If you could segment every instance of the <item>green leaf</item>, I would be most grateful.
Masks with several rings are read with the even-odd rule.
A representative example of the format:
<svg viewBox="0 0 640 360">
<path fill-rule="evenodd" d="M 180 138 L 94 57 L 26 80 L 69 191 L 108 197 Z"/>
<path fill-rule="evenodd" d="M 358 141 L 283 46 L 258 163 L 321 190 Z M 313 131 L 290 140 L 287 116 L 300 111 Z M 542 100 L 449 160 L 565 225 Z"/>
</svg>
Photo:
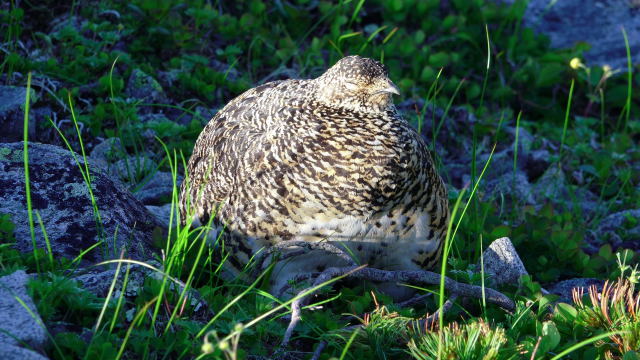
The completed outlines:
<svg viewBox="0 0 640 360">
<path fill-rule="evenodd" d="M 422 71 L 420 77 L 421 81 L 426 82 L 433 81 L 435 78 L 435 72 L 432 67 L 428 66 L 425 66 Z"/>
<path fill-rule="evenodd" d="M 428 61 L 431 66 L 435 68 L 440 68 L 446 66 L 449 62 L 449 57 L 447 53 L 443 52 L 439 52 L 431 55 L 429 57 Z"/>
<path fill-rule="evenodd" d="M 612 252 L 611 246 L 610 244 L 606 244 L 601 247 L 598 254 L 607 260 L 613 260 L 614 258 L 614 256 Z"/>
<path fill-rule="evenodd" d="M 491 238 L 499 238 L 506 237 L 511 235 L 511 228 L 505 225 L 501 225 L 496 227 L 491 231 Z"/>
<path fill-rule="evenodd" d="M 576 309 L 572 306 L 566 303 L 560 303 L 556 305 L 556 307 L 555 312 L 556 316 L 561 318 L 567 321 L 567 322 L 571 322 L 575 320 L 577 316 L 578 313 Z"/>
<path fill-rule="evenodd" d="M 543 66 L 541 70 L 540 70 L 536 79 L 536 87 L 547 87 L 557 83 L 561 77 L 560 75 L 565 71 L 565 66 L 558 64 L 554 63 Z"/>
<path fill-rule="evenodd" d="M 553 305 L 551 303 L 558 297 L 555 295 L 545 295 L 540 297 L 539 302 L 539 307 L 538 312 L 540 313 L 544 311 L 546 311 L 546 307 Z"/>
<path fill-rule="evenodd" d="M 254 14 L 259 14 L 263 13 L 266 8 L 266 6 L 262 1 L 258 0 L 253 0 L 249 5 L 250 11 Z"/>
<path fill-rule="evenodd" d="M 559 345 L 561 338 L 560 334 L 555 324 L 551 321 L 547 321 L 543 323 L 542 330 L 542 340 L 540 341 L 539 352 L 540 354 L 544 354 L 555 349 Z"/>
</svg>

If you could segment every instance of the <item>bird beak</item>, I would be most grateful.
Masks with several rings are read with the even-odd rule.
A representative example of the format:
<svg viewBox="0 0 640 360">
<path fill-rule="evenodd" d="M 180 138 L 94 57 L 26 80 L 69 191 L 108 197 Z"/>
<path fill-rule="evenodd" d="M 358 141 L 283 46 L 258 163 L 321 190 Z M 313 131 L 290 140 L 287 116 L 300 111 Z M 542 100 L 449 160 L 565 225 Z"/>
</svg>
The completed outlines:
<svg viewBox="0 0 640 360">
<path fill-rule="evenodd" d="M 392 81 L 388 80 L 386 82 L 386 87 L 376 92 L 377 93 L 387 93 L 396 95 L 400 95 L 400 91 L 399 89 Z"/>
</svg>

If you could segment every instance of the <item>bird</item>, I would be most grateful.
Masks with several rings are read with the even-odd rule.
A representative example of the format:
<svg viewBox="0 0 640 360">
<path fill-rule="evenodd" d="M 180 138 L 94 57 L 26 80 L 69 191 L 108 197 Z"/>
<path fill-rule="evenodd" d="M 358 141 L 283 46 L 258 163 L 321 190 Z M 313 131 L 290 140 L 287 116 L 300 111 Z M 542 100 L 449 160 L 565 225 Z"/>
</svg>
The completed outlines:
<svg viewBox="0 0 640 360">
<path fill-rule="evenodd" d="M 180 208 L 182 222 L 191 217 L 195 225 L 213 224 L 212 239 L 221 236 L 228 256 L 224 267 L 233 277 L 238 276 L 257 254 L 278 245 L 327 242 L 345 249 L 360 264 L 386 270 L 429 270 L 438 265 L 449 220 L 448 198 L 445 184 L 437 172 L 430 152 L 424 140 L 402 116 L 393 103 L 393 96 L 400 94 L 398 87 L 390 80 L 386 66 L 375 60 L 357 56 L 345 56 L 316 78 L 272 81 L 248 90 L 232 100 L 214 116 L 199 135 L 187 165 L 187 176 L 181 187 Z M 316 248 L 277 263 L 271 275 L 272 289 L 281 288 L 298 275 L 346 265 L 344 259 Z M 382 291 L 395 298 L 406 298 L 406 288 L 393 284 L 379 284 Z M 300 247 L 293 245 L 289 252 L 299 251 Z"/>
</svg>

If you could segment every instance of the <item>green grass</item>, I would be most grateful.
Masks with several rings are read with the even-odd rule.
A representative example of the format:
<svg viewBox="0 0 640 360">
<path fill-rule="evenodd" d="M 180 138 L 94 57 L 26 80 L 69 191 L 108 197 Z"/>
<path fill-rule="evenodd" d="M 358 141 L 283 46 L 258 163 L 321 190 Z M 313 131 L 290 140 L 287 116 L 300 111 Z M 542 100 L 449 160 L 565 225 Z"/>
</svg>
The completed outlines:
<svg viewBox="0 0 640 360">
<path fill-rule="evenodd" d="M 33 247 L 34 256 L 36 259 L 36 269 L 39 274 L 40 272 L 40 266 L 37 260 L 36 252 L 38 247 L 36 242 L 35 233 L 35 229 L 33 217 L 33 210 L 30 191 L 29 161 L 28 154 L 28 146 L 29 142 L 28 137 L 30 96 L 31 90 L 31 73 L 28 73 L 27 86 L 25 105 L 24 116 L 23 124 L 24 123 L 23 151 L 24 157 L 25 191 L 25 196 L 28 216 L 30 233 Z"/>
<path fill-rule="evenodd" d="M 164 359 L 245 359 L 252 354 L 267 356 L 276 350 L 287 324 L 280 318 L 290 312 L 291 299 L 285 302 L 268 293 L 267 272 L 250 282 L 224 280 L 220 273 L 225 254 L 207 244 L 206 233 L 211 224 L 195 229 L 178 224 L 178 180 L 205 121 L 197 107 L 215 110 L 243 91 L 285 69 L 301 77 L 314 77 L 345 54 L 361 54 L 384 62 L 408 106 L 400 108 L 421 133 L 430 124 L 429 144 L 442 175 L 450 170 L 447 158 L 440 158 L 436 144 L 446 139 L 470 146 L 471 191 L 450 187 L 452 215 L 440 270 L 443 276 L 484 287 L 491 283 L 484 271 L 483 247 L 498 237 L 510 236 L 531 275 L 501 290 L 516 301 L 517 311 L 511 315 L 479 299 L 456 303 L 431 329 L 407 329 L 411 320 L 443 307 L 446 295 L 443 283 L 423 290 L 437 295 L 418 306 L 402 308 L 367 283 L 350 288 L 321 284 L 313 312 L 307 308 L 292 341 L 304 352 L 311 353 L 321 340 L 327 344 L 321 359 L 458 358 L 636 359 L 638 348 L 617 346 L 617 339 L 629 344 L 638 336 L 638 320 L 612 302 L 608 313 L 620 320 L 613 324 L 592 321 L 598 307 L 586 300 L 583 305 L 552 304 L 553 297 L 542 294 L 541 287 L 571 277 L 637 280 L 637 273 L 627 274 L 639 260 L 636 253 L 613 248 L 606 238 L 590 242 L 596 254 L 585 253 L 586 237 L 609 213 L 640 207 L 639 176 L 631 170 L 640 160 L 639 135 L 637 78 L 625 30 L 621 31 L 627 50 L 627 73 L 581 63 L 573 69 L 569 60 L 581 57 L 584 47 L 552 51 L 545 39 L 522 27 L 523 2 L 505 8 L 488 1 L 449 1 L 446 12 L 438 0 L 348 1 L 337 2 L 283 1 L 265 16 L 269 3 L 257 0 L 229 2 L 135 0 L 128 4 L 108 0 L 60 5 L 48 0 L 42 5 L 12 2 L 0 10 L 4 56 L 0 68 L 5 83 L 28 87 L 24 110 L 24 156 L 27 204 L 33 253 L 23 255 L 5 244 L 14 243 L 12 218 L 0 213 L 0 272 L 6 274 L 20 267 L 40 275 L 29 288 L 47 327 L 69 324 L 75 329 L 54 333 L 46 354 L 53 359 Z M 133 164 L 125 161 L 127 186 L 135 192 L 159 170 L 173 174 L 169 233 L 158 239 L 161 266 L 124 259 L 107 262 L 117 270 L 106 297 L 99 299 L 68 278 L 68 270 L 77 267 L 86 252 L 101 250 L 117 256 L 121 249 L 105 248 L 114 235 L 100 231 L 100 241 L 73 259 L 54 259 L 46 236 L 47 227 L 31 204 L 28 145 L 29 117 L 35 108 L 49 105 L 58 115 L 36 129 L 37 135 L 51 131 L 49 141 L 70 149 L 88 188 L 99 230 L 103 221 L 92 191 L 89 152 L 103 138 L 118 137 L 123 145 L 111 160 L 134 158 Z M 567 199 L 548 199 L 537 208 L 519 199 L 488 195 L 485 184 L 495 168 L 495 154 L 512 146 L 514 185 L 522 150 L 543 148 L 546 142 L 558 149 L 548 161 L 567 175 Z M 143 101 L 126 96 L 127 81 L 136 68 L 161 81 L 168 103 Z M 598 208 L 587 217 L 577 197 L 583 189 L 596 194 Z M 80 24 L 47 28 L 52 13 L 63 18 L 73 14 L 87 21 Z M 457 128 L 452 116 L 462 108 L 474 116 L 474 122 Z M 46 92 L 38 85 L 38 101 L 30 100 L 32 83 L 56 83 Z M 142 284 L 134 283 L 135 272 L 145 267 L 149 272 Z M 478 176 L 476 166 L 478 155 L 490 156 Z M 36 227 L 43 233 L 46 249 L 36 247 Z M 149 173 L 145 161 L 150 157 L 158 166 Z M 115 20 L 107 20 L 106 9 L 119 13 Z M 163 113 L 163 119 L 144 119 L 150 113 Z M 30 56 L 36 48 L 48 56 Z M 26 53 L 17 41 L 31 44 Z M 343 330 L 359 323 L 359 330 Z M 513 140 L 505 129 L 514 128 Z M 634 240 L 623 232 L 623 241 Z"/>
</svg>

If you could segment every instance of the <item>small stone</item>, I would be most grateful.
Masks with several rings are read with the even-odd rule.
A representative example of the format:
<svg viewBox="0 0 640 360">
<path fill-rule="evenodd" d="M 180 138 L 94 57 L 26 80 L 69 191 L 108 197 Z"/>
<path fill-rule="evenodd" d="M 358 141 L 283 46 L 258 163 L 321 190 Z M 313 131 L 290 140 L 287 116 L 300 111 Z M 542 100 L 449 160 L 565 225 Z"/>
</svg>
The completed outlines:
<svg viewBox="0 0 640 360">
<path fill-rule="evenodd" d="M 125 92 L 126 95 L 144 102 L 153 103 L 165 103 L 167 100 L 162 86 L 152 77 L 141 70 L 135 68 L 131 73 Z"/>
<path fill-rule="evenodd" d="M 6 86 L 0 86 L 0 130 L 0 142 L 5 142 L 20 141 L 23 139 L 24 125 L 24 106 L 26 99 L 26 95 L 27 89 L 22 87 Z M 29 124 L 29 137 L 33 139 L 36 133 L 35 118 L 30 115 Z M 35 99 L 35 92 L 32 88 L 31 93 L 31 102 L 33 103 Z"/>
<path fill-rule="evenodd" d="M 43 351 L 47 341 L 47 337 L 44 325 L 30 296 L 27 291 L 27 284 L 29 277 L 22 269 L 11 274 L 0 278 L 0 359 L 47 359 L 38 352 Z M 24 307 L 16 298 L 23 302 L 29 310 Z M 24 348 L 25 343 L 30 349 Z"/>
<path fill-rule="evenodd" d="M 138 190 L 134 192 L 134 196 L 144 204 L 147 205 L 161 205 L 171 201 L 171 196 L 173 193 L 173 177 L 171 173 L 167 172 L 156 172 L 151 174 L 141 181 L 141 185 Z M 177 176 L 177 191 L 179 191 L 179 187 L 182 181 L 182 176 Z"/>
<path fill-rule="evenodd" d="M 113 175 L 125 183 L 134 184 L 138 183 L 140 179 L 142 179 L 156 169 L 157 163 L 148 156 L 143 154 L 136 156 L 129 156 L 119 160 L 114 163 L 109 165 L 108 170 L 109 174 Z"/>
<path fill-rule="evenodd" d="M 553 285 L 549 290 L 550 293 L 555 294 L 561 296 L 557 301 L 568 303 L 572 303 L 572 292 L 574 288 L 578 289 L 582 288 L 585 294 L 588 292 L 588 288 L 593 285 L 597 286 L 598 291 L 602 290 L 602 287 L 604 283 L 604 280 L 592 278 L 575 278 L 573 279 L 564 280 Z"/>
<path fill-rule="evenodd" d="M 513 173 L 507 173 L 501 177 L 494 179 L 487 180 L 484 188 L 491 197 L 500 198 L 505 195 L 510 195 L 510 200 L 515 200 L 519 202 L 523 202 L 531 205 L 535 204 L 535 200 L 532 194 L 532 187 L 523 171 L 517 170 L 515 174 L 515 179 Z"/>
<path fill-rule="evenodd" d="M 528 274 L 521 260 L 512 243 L 508 237 L 504 237 L 493 241 L 487 249 L 483 252 L 484 272 L 490 274 L 497 285 L 508 284 L 517 284 L 521 276 Z"/>
<path fill-rule="evenodd" d="M 547 200 L 566 199 L 568 195 L 568 186 L 564 172 L 559 166 L 550 166 L 538 180 L 534 186 L 533 189 L 536 199 L 538 203 L 543 203 Z"/>
<path fill-rule="evenodd" d="M 532 151 L 527 154 L 526 163 L 524 170 L 527 174 L 529 181 L 534 182 L 544 174 L 545 170 L 549 168 L 550 162 L 550 154 L 548 150 L 541 149 Z"/>
<path fill-rule="evenodd" d="M 98 297 L 102 298 L 106 297 L 116 274 L 115 266 L 108 269 L 100 268 L 91 268 L 79 269 L 78 274 L 70 277 L 81 284 L 82 288 L 92 293 Z M 130 266 L 129 277 L 127 281 L 127 287 L 125 290 L 125 296 L 133 297 L 137 295 L 143 287 L 145 278 L 149 277 L 152 270 L 136 264 L 132 265 L 123 263 L 120 270 L 118 279 L 114 288 L 114 292 L 112 296 L 117 297 L 122 291 L 123 282 L 127 267 Z M 145 262 L 157 267 L 159 265 L 151 260 Z"/>
<path fill-rule="evenodd" d="M 162 85 L 163 86 L 167 88 L 171 88 L 178 79 L 181 72 L 181 71 L 176 69 L 172 69 L 168 71 L 159 71 L 157 72 L 158 80 Z"/>
<path fill-rule="evenodd" d="M 123 151 L 123 149 L 120 138 L 108 138 L 103 141 L 94 147 L 90 154 L 91 160 L 93 164 L 101 167 L 106 170 L 112 158 L 114 153 L 119 151 Z"/>
<path fill-rule="evenodd" d="M 634 209 L 632 210 L 626 210 L 614 213 L 609 215 L 602 220 L 594 232 L 587 237 L 588 242 L 598 245 L 606 243 L 611 244 L 613 248 L 624 247 L 629 247 L 635 250 L 640 250 L 640 209 Z"/>
<path fill-rule="evenodd" d="M 7 360 L 48 360 L 49 358 L 44 356 L 39 353 L 16 345 L 12 345 L 0 344 L 0 358 Z"/>
<path fill-rule="evenodd" d="M 172 204 L 166 204 L 161 206 L 147 205 L 146 207 L 149 212 L 153 214 L 161 225 L 162 225 L 163 229 L 168 229 L 169 227 L 171 212 L 171 208 Z M 175 218 L 173 225 L 175 225 L 177 220 Z"/>
</svg>

